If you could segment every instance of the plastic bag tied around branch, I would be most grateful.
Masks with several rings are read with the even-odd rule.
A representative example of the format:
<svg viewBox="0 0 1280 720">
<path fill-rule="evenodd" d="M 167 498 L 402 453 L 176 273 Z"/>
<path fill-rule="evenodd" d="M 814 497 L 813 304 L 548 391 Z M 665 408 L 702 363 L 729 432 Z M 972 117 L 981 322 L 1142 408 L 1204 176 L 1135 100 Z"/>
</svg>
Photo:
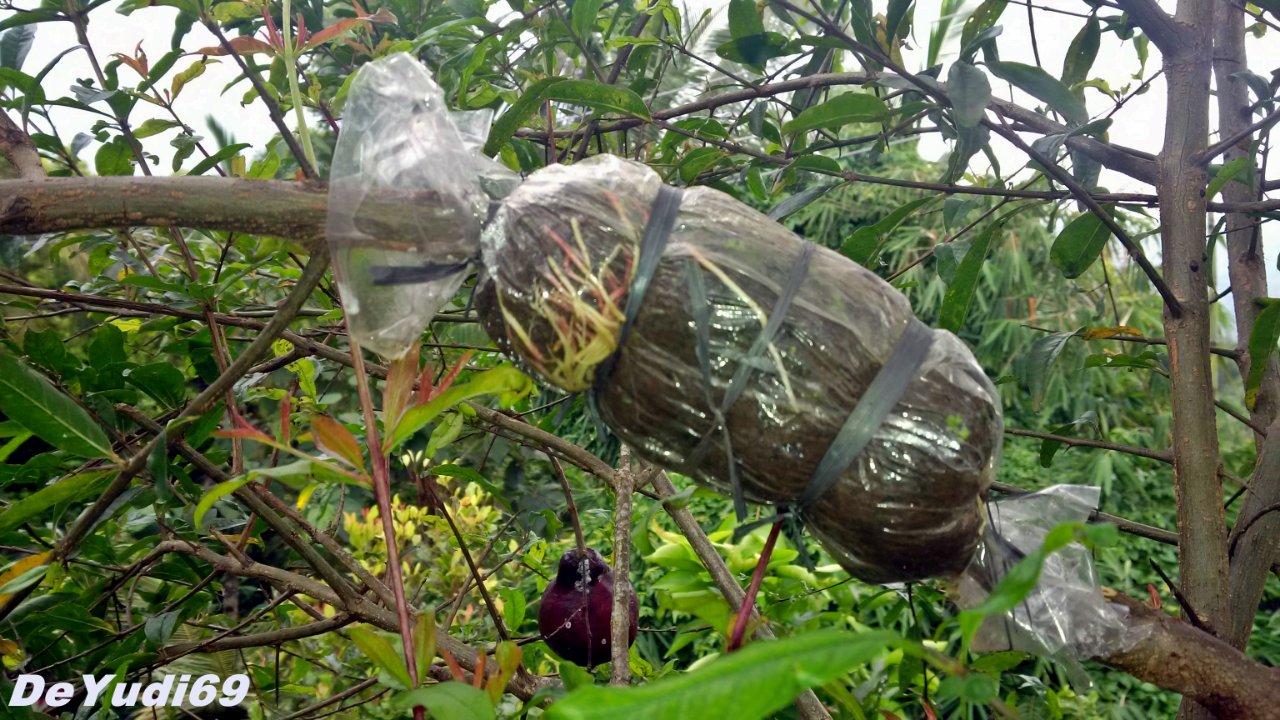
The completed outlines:
<svg viewBox="0 0 1280 720">
<path fill-rule="evenodd" d="M 673 229 L 625 339 L 626 307 L 649 214 L 663 182 L 655 172 L 640 164 L 607 155 L 580 163 L 541 169 L 510 195 L 482 239 L 484 273 L 476 301 L 489 334 L 550 383 L 572 392 L 591 389 L 598 365 L 613 355 L 611 371 L 594 394 L 604 423 L 645 459 L 728 493 L 736 479 L 743 497 L 753 502 L 792 506 L 804 498 L 819 465 L 915 319 L 906 298 L 872 273 L 825 248 L 815 248 L 767 217 L 711 188 L 685 188 Z M 851 461 L 801 513 L 807 527 L 849 572 L 867 581 L 888 582 L 957 574 L 967 566 L 985 523 L 981 503 L 998 464 L 1002 434 L 1001 410 L 995 389 L 964 345 L 949 333 L 920 327 L 930 338 L 917 370 Z M 705 295 L 705 308 L 694 308 L 694 270 Z M 811 252 L 797 287 L 793 281 L 802 256 Z"/>
<path fill-rule="evenodd" d="M 1134 631 L 1125 620 L 1129 610 L 1121 605 L 1105 602 L 1089 550 L 1079 543 L 1072 543 L 1045 558 L 1037 585 L 1011 612 L 985 618 L 970 647 L 979 652 L 1016 650 L 1066 660 L 1104 657 L 1131 649 L 1149 633 L 1148 625 Z M 956 583 L 957 604 L 964 609 L 978 606 L 1016 563 L 1041 547 L 1050 531 L 1059 524 L 1085 522 L 1098 505 L 1101 491 L 1096 487 L 1076 485 L 1057 485 L 1036 492 L 1004 498 L 987 504 L 988 523 L 983 540 L 970 566 Z M 1083 671 L 1074 673 L 1079 683 L 1089 685 Z"/>
<path fill-rule="evenodd" d="M 334 156 L 329 195 L 328 234 L 336 276 L 352 332 L 360 344 L 391 360 L 400 357 L 417 340 L 436 311 L 452 298 L 465 276 L 468 264 L 477 256 L 480 231 L 489 206 L 476 153 L 457 128 L 441 90 L 421 64 L 402 52 L 363 66 L 350 87 L 342 131 Z"/>
</svg>

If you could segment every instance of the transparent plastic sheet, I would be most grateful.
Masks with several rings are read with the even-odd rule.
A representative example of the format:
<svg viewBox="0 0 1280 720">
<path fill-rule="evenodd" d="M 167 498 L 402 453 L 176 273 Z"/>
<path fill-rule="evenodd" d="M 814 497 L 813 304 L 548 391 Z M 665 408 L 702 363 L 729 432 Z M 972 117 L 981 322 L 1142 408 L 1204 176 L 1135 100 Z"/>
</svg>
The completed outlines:
<svg viewBox="0 0 1280 720">
<path fill-rule="evenodd" d="M 1068 660 L 1102 657 L 1129 649 L 1145 636 L 1145 631 L 1131 629 L 1126 622 L 1127 608 L 1106 602 L 1099 587 L 1091 555 L 1083 545 L 1073 543 L 1046 558 L 1037 586 L 1011 613 L 986 618 L 975 637 L 971 648 L 981 652 L 1015 650 Z M 1101 489 L 1082 485 L 1057 485 L 1035 492 L 988 503 L 988 525 L 974 560 L 957 583 L 958 603 L 962 608 L 975 607 L 985 599 L 996 582 L 1025 555 L 1038 549 L 1051 529 L 1065 522 L 1083 522 L 1096 510 Z"/>
<path fill-rule="evenodd" d="M 643 304 L 608 379 L 595 398 L 603 422 L 642 457 L 728 493 L 730 447 L 745 497 L 754 502 L 790 506 L 804 494 L 817 464 L 913 319 L 907 299 L 871 272 L 834 253 L 819 247 L 775 337 L 758 356 L 749 353 L 806 243 L 756 211 L 715 190 L 697 186 L 684 191 L 678 218 Z M 983 527 L 983 498 L 998 465 L 1002 436 L 1001 409 L 996 391 L 965 346 L 948 332 L 932 330 L 933 340 L 920 371 L 874 436 L 837 483 L 801 512 L 807 528 L 852 575 L 875 583 L 959 574 L 969 563 Z M 614 352 L 639 242 L 662 179 L 646 166 L 609 155 L 568 166 L 553 166 L 537 172 L 509 196 L 482 240 L 483 277 L 476 301 L 488 333 L 549 382 L 571 392 L 591 389 L 597 366 Z M 700 273 L 709 303 L 711 389 L 702 381 L 687 271 L 692 262 Z M 715 412 L 739 364 L 753 367 L 745 390 L 723 416 L 728 433 L 716 433 Z M 693 458 L 695 449 L 708 433 L 712 448 Z"/>
<path fill-rule="evenodd" d="M 352 332 L 361 345 L 389 359 L 399 358 L 417 340 L 436 311 L 451 299 L 467 274 L 467 264 L 476 257 L 482 225 L 490 206 L 480 178 L 487 176 L 485 162 L 463 138 L 439 88 L 422 65 L 408 54 L 399 53 L 363 66 L 351 87 L 331 173 L 327 233 L 332 251 L 334 268 Z"/>
</svg>

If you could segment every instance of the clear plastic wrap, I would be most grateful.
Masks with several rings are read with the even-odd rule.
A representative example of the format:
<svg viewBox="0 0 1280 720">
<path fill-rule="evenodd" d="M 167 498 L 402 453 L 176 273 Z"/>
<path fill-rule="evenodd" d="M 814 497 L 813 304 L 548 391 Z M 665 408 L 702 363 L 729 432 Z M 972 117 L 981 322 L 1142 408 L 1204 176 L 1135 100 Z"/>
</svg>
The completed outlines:
<svg viewBox="0 0 1280 720">
<path fill-rule="evenodd" d="M 1127 608 L 1104 601 L 1090 553 L 1083 545 L 1073 543 L 1052 554 L 1045 560 L 1039 581 L 1030 594 L 1010 613 L 985 619 L 971 646 L 976 651 L 1017 650 L 1042 655 L 1079 659 L 1105 656 L 1128 649 L 1143 638 L 1125 622 Z M 1040 491 L 988 503 L 989 524 L 972 563 L 958 582 L 958 604 L 965 608 L 977 606 L 985 599 L 996 582 L 1022 557 L 1038 549 L 1054 526 L 1070 522 L 1083 522 L 1096 510 L 1101 491 L 1096 487 L 1076 485 L 1056 485 Z"/>
<path fill-rule="evenodd" d="M 686 188 L 675 227 L 608 381 L 593 394 L 602 420 L 645 459 L 727 492 L 729 444 L 747 500 L 790 506 L 804 493 L 820 459 L 914 317 L 907 299 L 871 272 L 835 253 L 818 248 L 777 335 L 758 356 L 749 353 L 806 242 L 760 213 L 711 188 Z M 934 330 L 928 356 L 889 416 L 836 485 L 800 512 L 807 527 L 851 575 L 879 583 L 958 574 L 969 564 L 984 525 L 982 502 L 998 464 L 1002 438 L 1001 408 L 996 391 L 965 346 L 948 332 Z M 511 194 L 481 242 L 485 271 L 477 301 L 487 331 L 548 381 L 570 392 L 592 388 L 596 367 L 615 351 L 639 244 L 662 179 L 646 166 L 609 155 L 568 166 L 553 166 L 537 172 Z M 695 263 L 709 300 L 711 388 L 707 389 L 699 363 L 688 272 Z M 724 415 L 728 439 L 715 432 L 710 450 L 689 458 L 716 425 L 715 412 L 737 367 L 744 362 L 755 368 L 745 390 Z"/>
<path fill-rule="evenodd" d="M 480 156 L 465 143 L 441 91 L 424 67 L 408 54 L 398 53 L 365 65 L 352 83 L 331 173 L 327 233 L 332 251 L 334 268 L 352 333 L 361 345 L 389 359 L 399 358 L 417 340 L 436 311 L 452 298 L 465 276 L 467 264 L 477 255 L 480 231 L 490 203 L 480 180 L 487 175 Z"/>
</svg>

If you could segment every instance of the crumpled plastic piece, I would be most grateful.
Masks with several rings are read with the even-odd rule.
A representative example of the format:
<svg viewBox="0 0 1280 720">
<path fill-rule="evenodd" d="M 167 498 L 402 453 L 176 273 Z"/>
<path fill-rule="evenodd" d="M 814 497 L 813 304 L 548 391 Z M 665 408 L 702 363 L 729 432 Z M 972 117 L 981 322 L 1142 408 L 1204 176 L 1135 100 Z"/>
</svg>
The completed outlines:
<svg viewBox="0 0 1280 720">
<path fill-rule="evenodd" d="M 358 343 L 388 359 L 399 359 L 420 336 L 437 310 L 453 297 L 478 253 L 480 232 L 490 206 L 481 181 L 483 164 L 472 143 L 465 142 L 441 91 L 424 66 L 408 54 L 398 53 L 363 66 L 351 86 L 331 172 L 327 234 L 331 246 L 335 271 L 351 331 Z"/>
<path fill-rule="evenodd" d="M 981 652 L 1015 650 L 1046 656 L 1074 659 L 1103 657 L 1130 649 L 1145 637 L 1149 630 L 1132 629 L 1126 621 L 1128 608 L 1107 602 L 1102 594 L 1090 552 L 1083 545 L 1072 543 L 1046 558 L 1038 584 L 1011 613 L 986 618 L 975 636 L 971 649 Z M 959 607 L 967 609 L 981 604 L 997 581 L 1022 557 L 1040 548 L 1048 532 L 1061 523 L 1086 521 L 1097 508 L 1101 491 L 1097 487 L 1078 485 L 1056 485 L 1046 489 L 987 503 L 988 524 L 979 550 L 957 585 Z"/>
</svg>

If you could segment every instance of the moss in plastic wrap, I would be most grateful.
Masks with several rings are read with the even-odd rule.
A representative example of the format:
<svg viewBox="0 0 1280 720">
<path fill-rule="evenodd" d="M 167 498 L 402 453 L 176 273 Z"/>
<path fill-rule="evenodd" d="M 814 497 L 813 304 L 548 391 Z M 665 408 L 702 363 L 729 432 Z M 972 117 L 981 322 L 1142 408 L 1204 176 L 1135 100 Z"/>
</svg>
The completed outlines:
<svg viewBox="0 0 1280 720">
<path fill-rule="evenodd" d="M 814 469 L 913 318 L 907 299 L 874 274 L 836 253 L 818 247 L 778 334 L 758 356 L 748 355 L 806 242 L 762 214 L 714 189 L 686 188 L 676 224 L 641 307 L 610 376 L 594 392 L 599 414 L 608 427 L 645 459 L 724 492 L 729 490 L 728 455 L 714 414 L 739 363 L 751 363 L 754 371 L 745 390 L 724 416 L 744 496 L 754 502 L 791 506 L 803 495 Z M 966 347 L 949 332 L 933 330 L 932 343 L 920 371 L 866 447 L 831 489 L 800 511 L 807 528 L 850 574 L 874 583 L 959 575 L 972 558 L 983 527 L 983 500 L 999 462 L 1003 421 L 996 391 Z M 646 166 L 607 155 L 570 166 L 552 166 L 536 173 L 510 195 L 481 240 L 485 273 L 476 301 L 489 334 L 549 382 L 571 392 L 591 389 L 598 365 L 615 351 L 639 245 L 662 179 Z M 697 355 L 697 335 L 689 289 L 689 262 L 701 272 L 710 307 L 710 359 L 714 387 L 706 389 Z M 709 432 L 713 445 L 689 466 L 690 455 Z"/>
</svg>

